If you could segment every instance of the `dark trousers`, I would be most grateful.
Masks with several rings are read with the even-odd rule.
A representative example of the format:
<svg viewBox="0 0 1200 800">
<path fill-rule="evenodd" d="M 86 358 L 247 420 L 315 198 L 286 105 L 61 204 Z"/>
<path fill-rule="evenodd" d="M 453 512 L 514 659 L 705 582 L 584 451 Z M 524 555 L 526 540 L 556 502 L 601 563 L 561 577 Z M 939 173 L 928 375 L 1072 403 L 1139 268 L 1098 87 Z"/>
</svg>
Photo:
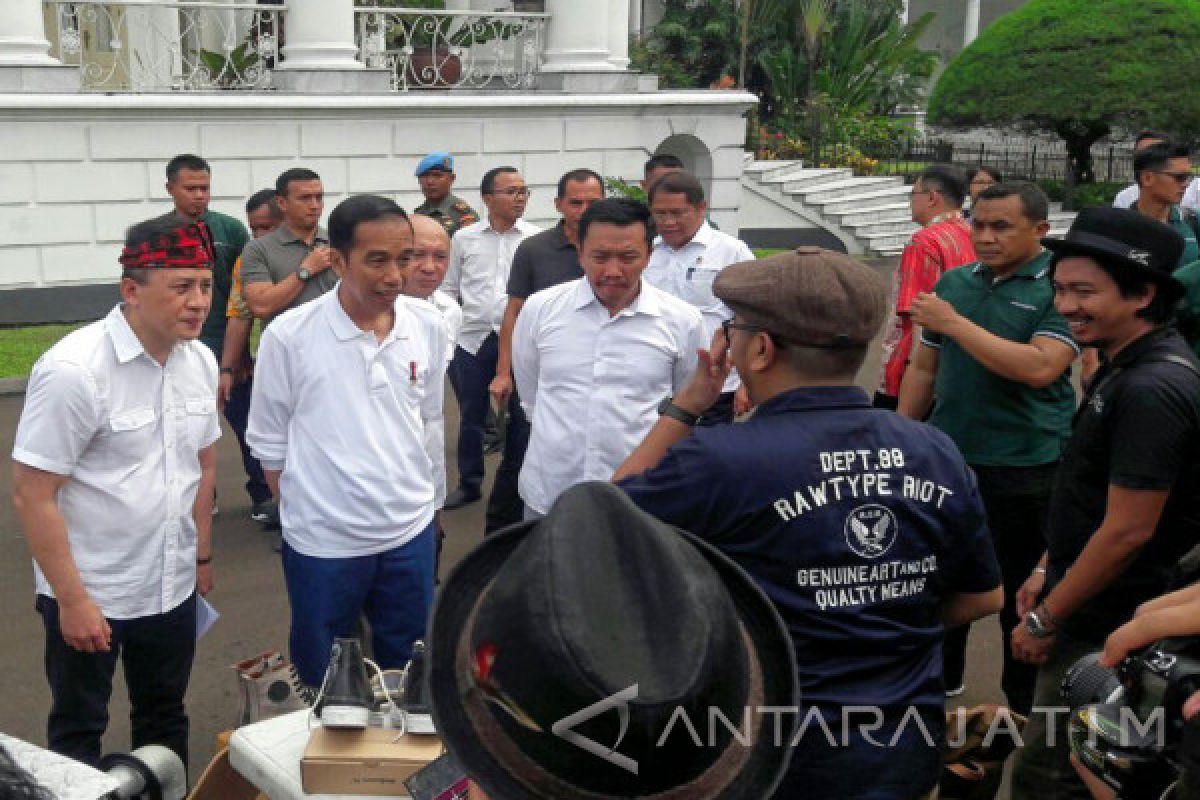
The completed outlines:
<svg viewBox="0 0 1200 800">
<path fill-rule="evenodd" d="M 245 435 L 250 407 L 253 382 L 251 378 L 244 382 L 237 384 L 232 388 L 229 400 L 224 407 L 224 415 L 235 435 L 241 452 L 242 462 L 247 478 L 245 488 L 253 503 L 269 501 L 272 496 L 259 463 L 253 456 L 245 440 Z"/>
<path fill-rule="evenodd" d="M 1070 715 L 1063 713 L 1038 713 L 1031 716 L 1020 736 L 1025 746 L 1017 752 L 1012 775 L 1011 800 L 1090 800 L 1091 795 L 1069 762 L 1070 748 L 1067 725 Z M 1077 639 L 1060 630 L 1048 661 L 1041 666 L 1037 678 L 1035 698 L 1038 707 L 1062 707 L 1061 683 L 1067 671 L 1083 656 L 1101 650 L 1104 642 Z M 1047 722 L 1054 724 L 1053 734 L 1048 728 Z"/>
<path fill-rule="evenodd" d="M 1044 528 L 1057 463 L 1031 467 L 974 467 L 1003 579 L 1004 603 L 1000 616 L 1003 639 L 1003 668 L 1001 685 L 1011 709 L 1026 716 L 1032 706 L 1038 667 L 1015 660 L 1009 645 L 1011 631 L 1019 622 L 1016 610 L 1016 594 L 1030 575 L 1046 547 Z M 969 624 L 947 632 L 943 651 L 945 682 L 949 689 L 962 684 Z"/>
<path fill-rule="evenodd" d="M 375 555 L 339 558 L 324 558 L 301 555 L 285 542 L 282 549 L 283 570 L 291 608 L 290 654 L 301 679 L 307 686 L 320 687 L 325 674 L 334 638 L 358 635 L 358 621 L 364 614 L 371 631 L 374 658 L 382 669 L 402 669 L 410 658 L 413 643 L 424 637 L 433 599 L 437 539 L 436 520 L 409 542 Z"/>
<path fill-rule="evenodd" d="M 530 435 L 530 424 L 521 406 L 520 399 L 514 390 L 508 401 L 508 410 L 502 458 L 496 473 L 486 512 L 485 533 L 489 533 L 522 521 L 524 504 L 518 493 L 518 480 Z"/>
<path fill-rule="evenodd" d="M 39 594 L 35 605 L 43 620 L 46 633 L 44 663 L 53 703 L 47 725 L 48 749 L 95 767 L 101 758 L 101 739 L 109 720 L 108 706 L 117 659 L 121 658 L 131 707 L 132 749 L 155 743 L 170 748 L 187 764 L 189 725 L 183 702 L 192 668 L 196 633 L 196 598 L 194 594 L 181 605 L 163 614 L 127 620 L 107 620 L 112 630 L 111 650 L 105 653 L 84 653 L 66 645 L 59 624 L 59 607 L 55 599 Z"/>
<path fill-rule="evenodd" d="M 476 353 L 472 354 L 460 347 L 456 347 L 454 356 L 449 366 L 451 381 L 459 405 L 460 421 L 457 455 L 460 486 L 477 490 L 481 487 L 485 473 L 483 447 L 484 430 L 490 399 L 488 388 L 495 375 L 498 347 L 498 338 L 494 333 L 487 336 Z"/>
</svg>

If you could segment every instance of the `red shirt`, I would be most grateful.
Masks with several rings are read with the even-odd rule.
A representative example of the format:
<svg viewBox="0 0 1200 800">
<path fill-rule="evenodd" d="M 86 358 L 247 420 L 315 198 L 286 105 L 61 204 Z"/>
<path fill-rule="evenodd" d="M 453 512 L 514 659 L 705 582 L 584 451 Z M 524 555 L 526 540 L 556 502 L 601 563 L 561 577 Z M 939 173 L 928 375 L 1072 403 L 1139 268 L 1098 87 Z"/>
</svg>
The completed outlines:
<svg viewBox="0 0 1200 800">
<path fill-rule="evenodd" d="M 892 328 L 888 331 L 883 344 L 883 357 L 884 369 L 881 392 L 894 397 L 898 396 L 902 379 L 911 355 L 913 340 L 913 325 L 909 314 L 913 300 L 918 294 L 932 292 L 938 280 L 948 270 L 977 260 L 972 241 L 970 225 L 958 210 L 937 216 L 931 224 L 915 233 L 903 251 L 900 264 L 893 278 L 893 291 L 895 314 Z"/>
</svg>

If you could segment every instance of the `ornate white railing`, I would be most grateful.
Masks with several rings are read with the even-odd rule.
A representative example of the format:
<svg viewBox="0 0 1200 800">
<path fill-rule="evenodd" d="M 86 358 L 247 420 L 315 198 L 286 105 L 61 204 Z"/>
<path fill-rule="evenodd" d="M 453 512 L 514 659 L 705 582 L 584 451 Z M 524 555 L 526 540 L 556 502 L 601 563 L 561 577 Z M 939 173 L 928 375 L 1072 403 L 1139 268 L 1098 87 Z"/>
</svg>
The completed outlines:
<svg viewBox="0 0 1200 800">
<path fill-rule="evenodd" d="M 82 87 L 91 91 L 129 91 L 261 89 L 270 87 L 271 69 L 278 60 L 283 5 L 246 2 L 185 2 L 181 0 L 120 0 L 111 3 L 94 0 L 43 0 L 52 55 L 66 64 L 80 66 Z"/>
<path fill-rule="evenodd" d="M 391 71 L 393 88 L 401 92 L 416 88 L 531 88 L 540 64 L 548 14 L 516 12 L 438 11 L 418 9 L 392 9 L 363 6 L 356 8 L 357 36 L 361 59 L 367 67 L 385 67 Z"/>
</svg>

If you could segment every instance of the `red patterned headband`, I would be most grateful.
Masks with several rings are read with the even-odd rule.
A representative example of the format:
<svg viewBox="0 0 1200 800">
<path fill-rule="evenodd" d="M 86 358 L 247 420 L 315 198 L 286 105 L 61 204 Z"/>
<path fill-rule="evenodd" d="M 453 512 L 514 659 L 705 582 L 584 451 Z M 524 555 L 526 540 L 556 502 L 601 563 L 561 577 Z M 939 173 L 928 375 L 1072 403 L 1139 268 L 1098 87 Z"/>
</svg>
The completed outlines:
<svg viewBox="0 0 1200 800">
<path fill-rule="evenodd" d="M 199 221 L 181 226 L 169 232 L 156 235 L 150 240 L 124 247 L 118 261 L 124 269 L 175 268 L 213 269 L 214 249 L 210 232 L 205 222 Z"/>
</svg>

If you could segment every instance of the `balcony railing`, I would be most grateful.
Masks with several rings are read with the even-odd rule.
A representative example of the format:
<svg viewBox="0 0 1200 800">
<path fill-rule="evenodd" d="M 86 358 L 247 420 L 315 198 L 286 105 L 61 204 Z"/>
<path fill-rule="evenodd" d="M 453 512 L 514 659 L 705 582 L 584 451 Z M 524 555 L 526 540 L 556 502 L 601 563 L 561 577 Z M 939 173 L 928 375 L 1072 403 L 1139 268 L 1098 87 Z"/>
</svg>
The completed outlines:
<svg viewBox="0 0 1200 800">
<path fill-rule="evenodd" d="M 393 88 L 398 91 L 413 89 L 481 88 L 523 89 L 532 87 L 540 64 L 548 13 L 451 11 L 358 7 L 356 13 L 360 58 L 367 67 L 390 69 Z"/>
<path fill-rule="evenodd" d="M 82 87 L 99 91 L 135 91 L 269 89 L 272 70 L 278 60 L 282 13 L 287 9 L 281 4 L 202 2 L 163 0 L 121 0 L 115 3 L 92 0 L 43 0 L 52 55 L 66 64 L 80 66 Z"/>
</svg>

